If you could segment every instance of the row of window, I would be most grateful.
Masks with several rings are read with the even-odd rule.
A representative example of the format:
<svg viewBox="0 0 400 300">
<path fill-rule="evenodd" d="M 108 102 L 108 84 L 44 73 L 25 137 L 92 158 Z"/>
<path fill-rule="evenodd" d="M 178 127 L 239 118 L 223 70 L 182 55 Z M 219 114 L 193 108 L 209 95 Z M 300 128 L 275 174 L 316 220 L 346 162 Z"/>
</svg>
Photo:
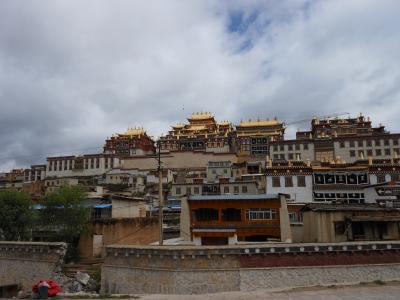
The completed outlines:
<svg viewBox="0 0 400 300">
<path fill-rule="evenodd" d="M 302 157 L 301 153 L 290 153 L 286 156 L 285 154 L 275 154 L 273 155 L 273 159 L 278 160 L 285 160 L 287 156 L 288 160 L 299 160 L 303 159 L 300 157 Z"/>
<path fill-rule="evenodd" d="M 264 208 L 251 208 L 245 210 L 246 219 L 250 221 L 254 221 L 271 220 L 277 219 L 278 214 L 276 209 Z M 210 208 L 200 208 L 193 211 L 193 219 L 198 222 L 219 221 L 219 213 L 218 209 Z M 221 217 L 222 221 L 230 221 L 239 222 L 242 218 L 241 214 L 242 210 L 235 208 L 227 208 L 221 210 Z"/>
<path fill-rule="evenodd" d="M 378 140 L 369 140 L 363 141 L 365 140 L 353 141 L 349 141 L 347 142 L 343 141 L 339 143 L 340 148 L 345 148 L 348 144 L 348 147 L 354 148 L 357 144 L 358 147 L 362 147 L 367 146 L 365 147 L 379 146 L 383 145 L 386 146 L 395 145 L 399 145 L 399 140 L 397 139 L 390 140 L 388 139 L 382 139 Z M 392 141 L 392 143 L 389 142 Z"/>
<path fill-rule="evenodd" d="M 285 176 L 284 179 L 284 186 L 287 187 L 292 187 L 294 186 L 293 181 L 293 176 Z M 305 176 L 297 176 L 297 186 L 300 187 L 305 187 L 306 185 L 306 183 Z M 281 181 L 279 176 L 276 176 L 272 177 L 272 187 L 281 187 Z"/>
<path fill-rule="evenodd" d="M 301 147 L 303 150 L 307 150 L 309 149 L 309 145 L 306 143 L 302 144 L 290 144 L 286 147 L 288 151 L 297 151 L 301 150 Z M 281 151 L 285 151 L 285 145 L 274 145 L 273 147 L 273 151 L 276 152 Z"/>
<path fill-rule="evenodd" d="M 62 160 L 58 161 L 51 161 L 49 162 L 48 171 L 53 171 L 72 170 L 73 166 L 78 166 L 80 162 L 75 162 L 74 164 L 74 160 Z M 100 158 L 90 158 L 88 159 L 83 159 L 84 169 L 96 169 L 100 168 Z M 106 158 L 105 161 L 105 168 L 108 169 L 110 165 L 111 169 L 112 168 L 114 164 L 113 163 L 113 159 L 111 158 Z"/>
<path fill-rule="evenodd" d="M 322 193 L 314 192 L 314 201 L 322 202 L 339 201 L 346 203 L 355 204 L 361 204 L 365 202 L 365 197 L 364 193 Z"/>
<path fill-rule="evenodd" d="M 372 149 L 367 149 L 366 151 L 362 150 L 357 150 L 359 151 L 354 150 L 350 150 L 349 153 L 350 157 L 356 157 L 356 153 L 358 157 L 380 156 L 384 155 L 386 156 L 390 156 L 395 153 L 395 154 L 399 155 L 400 151 L 399 149 L 395 148 L 391 150 L 390 148 L 386 148 L 384 149 L 375 149 L 375 155 L 374 152 Z"/>
<path fill-rule="evenodd" d="M 190 187 L 186 187 L 185 191 L 185 195 L 190 195 L 194 194 L 195 195 L 199 195 L 200 193 L 200 188 L 198 187 L 193 187 L 193 188 L 189 186 Z M 241 193 L 248 193 L 248 188 L 246 185 L 242 185 L 240 189 L 240 186 L 233 186 L 233 193 L 238 195 L 241 190 Z M 182 195 L 182 188 L 180 187 L 176 187 L 175 190 L 175 194 L 178 195 Z M 224 186 L 223 189 L 223 193 L 225 194 L 229 194 L 230 192 L 230 187 L 228 186 Z M 206 190 L 208 191 L 205 190 L 205 194 L 206 193 L 211 191 Z M 216 193 L 217 193 L 217 191 L 213 191 Z"/>
<path fill-rule="evenodd" d="M 353 185 L 364 184 L 368 184 L 368 177 L 367 173 L 339 173 L 333 172 L 331 173 L 314 173 L 314 183 L 317 184 L 321 185 L 328 184 L 346 184 Z"/>
</svg>

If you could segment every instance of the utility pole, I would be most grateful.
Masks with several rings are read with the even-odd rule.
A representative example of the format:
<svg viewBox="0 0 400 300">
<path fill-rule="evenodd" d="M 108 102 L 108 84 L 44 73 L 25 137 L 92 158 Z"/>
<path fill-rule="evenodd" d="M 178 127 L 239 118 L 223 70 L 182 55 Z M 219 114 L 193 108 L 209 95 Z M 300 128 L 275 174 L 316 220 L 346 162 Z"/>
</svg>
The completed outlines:
<svg viewBox="0 0 400 300">
<path fill-rule="evenodd" d="M 163 188 L 162 176 L 161 157 L 161 145 L 160 140 L 159 138 L 157 142 L 158 154 L 158 162 L 159 182 L 159 232 L 159 245 L 162 246 L 163 244 L 163 192 L 162 188 Z"/>
</svg>

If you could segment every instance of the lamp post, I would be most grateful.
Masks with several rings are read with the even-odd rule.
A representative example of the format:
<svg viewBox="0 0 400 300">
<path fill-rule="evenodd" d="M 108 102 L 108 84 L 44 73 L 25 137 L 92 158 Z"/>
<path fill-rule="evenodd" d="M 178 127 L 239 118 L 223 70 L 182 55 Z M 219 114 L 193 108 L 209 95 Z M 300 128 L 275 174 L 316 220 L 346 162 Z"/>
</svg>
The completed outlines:
<svg viewBox="0 0 400 300">
<path fill-rule="evenodd" d="M 162 246 L 163 244 L 163 189 L 162 177 L 161 157 L 161 143 L 160 139 L 157 140 L 158 158 L 158 163 L 159 183 L 159 245 Z"/>
</svg>

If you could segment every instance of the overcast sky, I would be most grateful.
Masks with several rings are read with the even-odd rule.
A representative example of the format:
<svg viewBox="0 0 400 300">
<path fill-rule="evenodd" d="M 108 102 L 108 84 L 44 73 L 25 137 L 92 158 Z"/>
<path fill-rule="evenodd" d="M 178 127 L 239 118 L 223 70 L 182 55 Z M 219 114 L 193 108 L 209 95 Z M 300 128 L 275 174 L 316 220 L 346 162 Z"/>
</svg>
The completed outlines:
<svg viewBox="0 0 400 300">
<path fill-rule="evenodd" d="M 275 1 L 187 1 L 117 1 L 0 0 L 0 170 L 43 163 L 47 155 L 94 153 L 100 152 L 105 138 L 128 127 L 143 126 L 153 137 L 167 132 L 170 125 L 181 122 L 194 111 L 211 111 L 218 120 L 229 120 L 235 123 L 251 118 L 271 118 L 275 116 L 287 122 L 334 113 L 349 112 L 354 115 L 360 112 L 370 116 L 375 126 L 382 122 L 392 132 L 400 132 L 400 1 L 370 0 L 318 1 Z M 308 122 L 289 127 L 289 138 L 297 128 L 308 129 Z"/>
</svg>

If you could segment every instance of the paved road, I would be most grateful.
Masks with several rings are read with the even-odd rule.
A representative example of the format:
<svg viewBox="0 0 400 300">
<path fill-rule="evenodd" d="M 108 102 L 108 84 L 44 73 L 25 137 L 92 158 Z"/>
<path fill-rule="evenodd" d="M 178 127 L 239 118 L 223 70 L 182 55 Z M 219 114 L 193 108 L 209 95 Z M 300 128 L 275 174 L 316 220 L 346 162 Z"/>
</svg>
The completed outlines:
<svg viewBox="0 0 400 300">
<path fill-rule="evenodd" d="M 319 299 L 328 300 L 352 300 L 356 299 L 369 300 L 400 300 L 400 285 L 396 284 L 395 285 L 389 284 L 387 285 L 359 286 L 330 288 L 322 289 L 296 290 L 288 292 L 278 292 L 258 291 L 246 293 L 242 292 L 234 292 L 203 295 L 152 295 L 140 296 L 139 300 L 248 300 L 252 299 L 281 300 L 305 300 L 311 299 L 315 300 Z"/>
</svg>

